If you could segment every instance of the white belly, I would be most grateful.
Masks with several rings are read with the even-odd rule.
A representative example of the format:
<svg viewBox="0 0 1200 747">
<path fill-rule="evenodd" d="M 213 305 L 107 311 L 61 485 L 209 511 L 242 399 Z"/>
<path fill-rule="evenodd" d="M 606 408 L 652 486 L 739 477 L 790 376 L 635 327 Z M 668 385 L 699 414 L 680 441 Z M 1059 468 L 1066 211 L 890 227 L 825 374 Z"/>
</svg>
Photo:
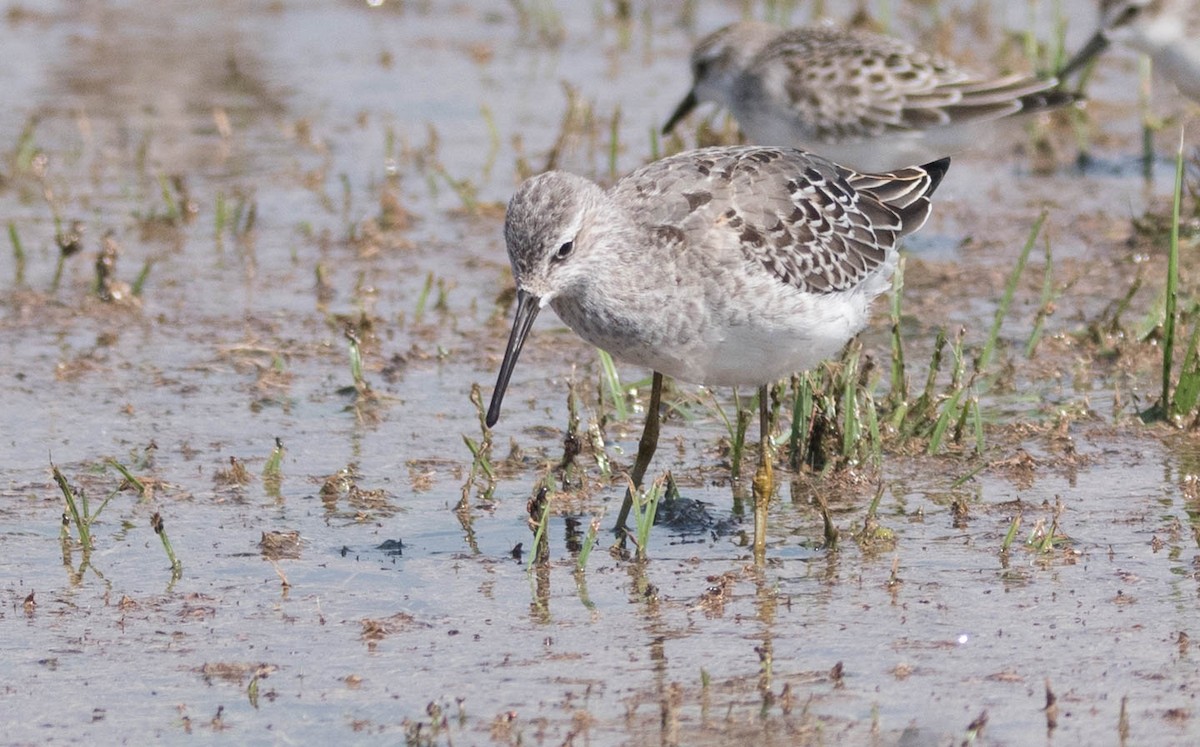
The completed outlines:
<svg viewBox="0 0 1200 747">
<path fill-rule="evenodd" d="M 560 317 L 583 338 L 624 362 L 646 367 L 685 382 L 716 386 L 769 384 L 796 373 L 810 369 L 822 361 L 837 355 L 845 344 L 866 325 L 869 302 L 878 292 L 881 279 L 849 292 L 825 294 L 791 293 L 783 297 L 753 297 L 740 299 L 736 314 L 694 313 L 685 305 L 664 297 L 657 318 L 642 320 L 646 324 L 671 330 L 668 334 L 608 334 L 608 330 L 594 328 L 576 315 L 579 310 L 555 305 Z"/>
</svg>

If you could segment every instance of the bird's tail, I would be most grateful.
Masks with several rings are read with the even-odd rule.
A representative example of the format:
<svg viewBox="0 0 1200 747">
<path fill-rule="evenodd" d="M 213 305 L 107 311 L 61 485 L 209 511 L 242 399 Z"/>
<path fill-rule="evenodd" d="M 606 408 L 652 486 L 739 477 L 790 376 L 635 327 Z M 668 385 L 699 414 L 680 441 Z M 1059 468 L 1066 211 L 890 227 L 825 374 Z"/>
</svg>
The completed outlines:
<svg viewBox="0 0 1200 747">
<path fill-rule="evenodd" d="M 847 179 L 858 192 L 868 194 L 895 215 L 900 220 L 896 230 L 898 237 L 915 232 L 924 224 L 931 210 L 930 197 L 940 184 L 949 168 L 951 159 L 946 157 L 920 166 L 915 166 L 880 174 L 852 174 Z"/>
</svg>

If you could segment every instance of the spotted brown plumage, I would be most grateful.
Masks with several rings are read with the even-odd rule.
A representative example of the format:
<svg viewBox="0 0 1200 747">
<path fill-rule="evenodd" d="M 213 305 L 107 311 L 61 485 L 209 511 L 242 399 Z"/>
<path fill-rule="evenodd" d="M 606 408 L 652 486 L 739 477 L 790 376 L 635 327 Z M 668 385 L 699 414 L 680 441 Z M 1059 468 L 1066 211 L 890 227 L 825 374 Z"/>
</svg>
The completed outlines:
<svg viewBox="0 0 1200 747">
<path fill-rule="evenodd" d="M 693 87 L 662 129 L 667 133 L 700 102 L 713 102 L 731 111 L 749 141 L 762 145 L 805 147 L 849 166 L 884 170 L 933 158 L 972 145 L 980 135 L 977 126 L 1013 115 L 1060 107 L 1075 100 L 1075 95 L 1055 89 L 1057 80 L 1022 74 L 993 77 L 979 76 L 960 69 L 953 62 L 892 37 L 825 26 L 784 29 L 765 23 L 746 21 L 725 26 L 697 42 L 692 55 Z"/>
</svg>

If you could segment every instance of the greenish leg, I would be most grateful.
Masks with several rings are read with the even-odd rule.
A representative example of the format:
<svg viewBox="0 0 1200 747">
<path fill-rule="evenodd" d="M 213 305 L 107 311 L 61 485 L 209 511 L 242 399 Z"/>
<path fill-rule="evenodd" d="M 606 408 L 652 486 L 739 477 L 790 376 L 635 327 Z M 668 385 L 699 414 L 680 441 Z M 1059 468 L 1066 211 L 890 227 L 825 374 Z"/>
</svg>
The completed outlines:
<svg viewBox="0 0 1200 747">
<path fill-rule="evenodd" d="M 759 388 L 760 442 L 758 467 L 752 484 L 754 500 L 754 540 L 753 549 L 756 562 L 761 564 L 765 558 L 765 542 L 768 510 L 770 498 L 773 492 L 773 463 L 770 445 L 770 423 L 768 401 L 769 387 L 765 385 Z"/>
<path fill-rule="evenodd" d="M 661 396 L 663 384 L 663 375 L 655 370 L 652 379 L 652 389 L 644 427 L 639 443 L 637 455 L 631 477 L 634 488 L 640 489 L 646 472 L 656 450 L 659 434 Z M 632 492 L 628 488 L 613 531 L 623 536 L 633 500 Z"/>
</svg>

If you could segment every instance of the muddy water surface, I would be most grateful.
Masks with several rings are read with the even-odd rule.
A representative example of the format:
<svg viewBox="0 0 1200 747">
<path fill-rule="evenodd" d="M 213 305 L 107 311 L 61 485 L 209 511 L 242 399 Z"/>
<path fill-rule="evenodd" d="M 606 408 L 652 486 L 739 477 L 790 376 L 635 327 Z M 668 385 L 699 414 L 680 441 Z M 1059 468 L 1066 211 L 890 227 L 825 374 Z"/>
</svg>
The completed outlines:
<svg viewBox="0 0 1200 747">
<path fill-rule="evenodd" d="M 589 744 L 960 744 L 1191 744 L 1197 737 L 1197 482 L 1200 460 L 1194 437 L 1137 421 L 1156 395 L 1155 348 L 1134 338 L 1156 325 L 1164 254 L 1132 221 L 1168 209 L 1170 163 L 1159 162 L 1149 183 L 1140 178 L 1135 58 L 1120 53 L 1103 62 L 1087 112 L 1093 166 L 1081 172 L 1067 119 L 1041 121 L 956 162 L 927 228 L 909 244 L 903 325 L 916 382 L 942 325 L 981 346 L 1030 225 L 1045 207 L 1056 301 L 1036 356 L 1022 353 L 1038 313 L 1045 263 L 1039 243 L 1001 330 L 1000 378 L 983 399 L 987 439 L 982 457 L 963 443 L 932 457 L 899 447 L 877 466 L 784 481 L 772 515 L 767 565 L 755 567 L 737 507 L 747 488 L 730 479 L 727 431 L 713 401 L 732 413 L 730 393 L 677 387 L 653 474 L 673 473 L 685 497 L 706 503 L 712 523 L 688 531 L 655 528 L 645 563 L 609 554 L 607 533 L 579 572 L 576 525 L 609 524 L 622 489 L 585 449 L 552 505 L 549 564 L 528 573 L 528 499 L 561 459 L 572 383 L 584 425 L 603 421 L 607 458 L 628 467 L 641 423 L 646 371 L 620 370 L 637 390 L 625 421 L 600 402 L 597 355 L 544 314 L 517 370 L 493 444 L 496 484 L 472 478 L 467 438 L 482 439 L 472 385 L 488 397 L 508 325 L 510 278 L 501 238 L 502 206 L 522 173 L 554 163 L 606 181 L 651 157 L 651 134 L 687 88 L 686 54 L 697 35 L 740 16 L 740 3 L 634 4 L 626 21 L 611 4 L 491 3 L 144 3 L 11 2 L 1 23 L 0 215 L 24 248 L 0 252 L 0 590 L 0 733 L 5 743 L 172 740 L 197 732 L 234 743 Z M 1021 61 L 1004 29 L 1024 29 L 1024 9 L 971 4 L 977 24 L 890 2 L 897 28 L 987 67 Z M 90 553 L 61 535 L 62 495 L 51 476 L 52 462 L 98 514 Z M 888 328 L 884 301 L 862 349 L 887 367 Z M 56 285 L 57 242 L 77 221 L 82 234 Z M 1087 4 L 1073 4 L 1067 40 L 1077 44 L 1091 31 Z M 100 296 L 95 265 L 107 239 L 119 252 Z M 828 548 L 815 496 L 822 495 L 843 538 Z M 174 574 L 150 519 L 157 512 L 183 568 Z M 363 383 L 355 389 L 346 330 L 362 341 Z M 876 540 L 854 541 L 879 490 Z M 1155 111 L 1178 118 L 1184 107 L 1159 85 Z M 1023 520 L 1009 553 L 999 551 L 1018 513 Z M 114 462 L 142 480 L 143 494 L 126 485 Z M 284 451 L 277 473 L 267 466 L 278 438 Z M 1165 154 L 1179 131 L 1166 127 L 1157 146 Z M 1027 546 L 1052 530 L 1058 539 L 1046 550 Z M 1145 279 L 1117 314 L 1141 267 Z"/>
</svg>

